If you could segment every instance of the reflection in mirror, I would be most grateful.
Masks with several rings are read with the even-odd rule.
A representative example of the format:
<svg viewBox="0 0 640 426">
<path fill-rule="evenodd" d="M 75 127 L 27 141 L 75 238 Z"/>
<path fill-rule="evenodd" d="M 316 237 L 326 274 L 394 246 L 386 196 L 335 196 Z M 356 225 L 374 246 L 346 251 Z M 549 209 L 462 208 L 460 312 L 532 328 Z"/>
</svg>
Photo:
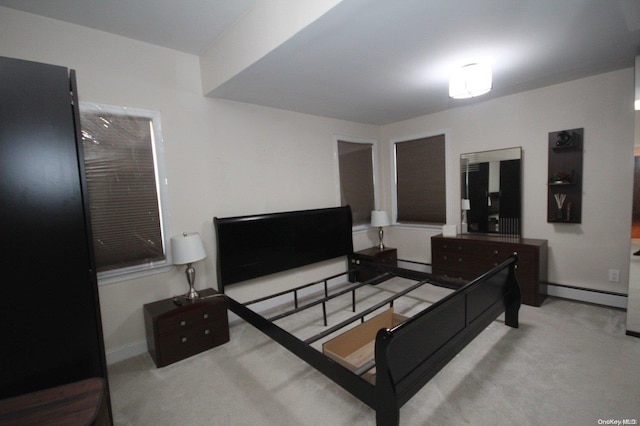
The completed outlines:
<svg viewBox="0 0 640 426">
<path fill-rule="evenodd" d="M 521 213 L 521 147 L 463 154 L 461 156 L 461 187 L 462 232 L 472 232 L 520 235 Z"/>
</svg>

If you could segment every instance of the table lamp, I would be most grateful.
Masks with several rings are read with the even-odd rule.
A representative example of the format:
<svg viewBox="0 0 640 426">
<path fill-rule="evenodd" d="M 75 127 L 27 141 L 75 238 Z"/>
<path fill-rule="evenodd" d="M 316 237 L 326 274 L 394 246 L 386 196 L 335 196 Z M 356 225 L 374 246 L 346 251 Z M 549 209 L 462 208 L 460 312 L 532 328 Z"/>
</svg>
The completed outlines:
<svg viewBox="0 0 640 426">
<path fill-rule="evenodd" d="M 371 212 L 371 227 L 379 227 L 379 242 L 378 247 L 380 250 L 384 250 L 383 237 L 383 227 L 390 225 L 390 221 L 388 213 L 384 211 L 375 210 Z"/>
<path fill-rule="evenodd" d="M 187 265 L 186 274 L 189 286 L 189 292 L 184 296 L 191 300 L 199 298 L 199 295 L 194 288 L 195 270 L 191 264 L 205 258 L 206 254 L 200 235 L 197 233 L 186 233 L 172 237 L 171 242 L 173 261 L 174 265 Z"/>
</svg>

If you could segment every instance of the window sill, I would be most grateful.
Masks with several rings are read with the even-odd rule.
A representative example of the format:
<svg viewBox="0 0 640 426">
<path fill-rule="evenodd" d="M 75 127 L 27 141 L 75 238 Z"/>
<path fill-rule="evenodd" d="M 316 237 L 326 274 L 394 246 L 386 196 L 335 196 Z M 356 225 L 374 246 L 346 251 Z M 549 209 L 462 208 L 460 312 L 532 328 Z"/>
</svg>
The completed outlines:
<svg viewBox="0 0 640 426">
<path fill-rule="evenodd" d="M 352 227 L 352 232 L 355 233 L 362 233 L 367 231 L 372 227 L 368 224 L 362 224 L 360 225 L 356 225 Z"/>
<path fill-rule="evenodd" d="M 98 273 L 98 286 L 102 286 L 136 279 L 167 272 L 173 269 L 173 265 L 163 264 L 162 265 L 154 266 L 142 269 L 109 271 L 102 273 Z"/>
<path fill-rule="evenodd" d="M 389 227 L 401 229 L 416 229 L 431 230 L 439 232 L 442 232 L 442 228 L 444 224 L 431 224 L 409 223 L 393 223 Z M 373 227 L 367 224 L 368 225 L 360 225 L 352 227 L 352 233 L 363 233 L 368 231 L 371 229 L 377 229 L 377 227 Z M 384 227 L 383 229 L 388 228 Z"/>
<path fill-rule="evenodd" d="M 396 228 L 419 229 L 432 230 L 441 232 L 444 224 L 431 224 L 423 223 L 425 224 L 415 223 L 395 223 L 391 225 Z"/>
</svg>

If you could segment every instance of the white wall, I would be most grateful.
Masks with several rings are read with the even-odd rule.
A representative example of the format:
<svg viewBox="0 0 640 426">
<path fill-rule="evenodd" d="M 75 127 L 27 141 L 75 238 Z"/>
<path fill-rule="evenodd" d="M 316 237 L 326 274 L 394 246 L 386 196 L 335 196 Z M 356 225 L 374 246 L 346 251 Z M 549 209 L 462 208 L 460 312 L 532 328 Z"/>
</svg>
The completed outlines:
<svg viewBox="0 0 640 426">
<path fill-rule="evenodd" d="M 323 15 L 342 0 L 315 0 L 311 2 L 293 2 L 289 0 L 256 0 L 251 8 L 235 23 L 207 48 L 201 56 L 201 62 L 202 82 L 204 94 L 209 94 L 222 84 L 252 64 L 257 61 L 305 27 Z"/>
<path fill-rule="evenodd" d="M 379 129 L 375 126 L 358 124 L 232 102 L 206 98 L 202 95 L 198 57 L 65 23 L 0 7 L 0 55 L 66 66 L 76 70 L 81 101 L 157 110 L 161 111 L 173 235 L 185 231 L 198 231 L 202 234 L 208 258 L 196 264 L 196 288 L 216 286 L 213 217 L 334 206 L 339 204 L 334 155 L 334 134 L 376 140 Z M 142 305 L 146 303 L 185 292 L 188 286 L 181 267 L 165 274 L 101 286 L 100 295 L 105 341 L 109 360 L 146 350 Z M 239 298 L 257 297 L 266 290 L 263 285 L 250 288 L 239 286 Z M 323 271 L 345 266 L 330 262 L 322 268 L 305 269 L 305 277 L 325 276 Z M 357 250 L 371 245 L 370 235 L 359 233 L 354 240 Z M 280 286 L 296 281 L 300 271 L 281 277 Z"/>
<path fill-rule="evenodd" d="M 459 156 L 463 153 L 519 146 L 523 147 L 523 237 L 548 239 L 549 249 L 549 281 L 594 289 L 628 293 L 629 242 L 632 202 L 634 117 L 632 107 L 634 91 L 633 72 L 630 68 L 484 102 L 385 126 L 381 130 L 380 145 L 386 145 L 388 141 L 427 132 L 448 131 L 450 146 L 447 174 L 452 168 L 454 178 L 447 181 L 448 222 L 459 224 L 460 174 Z M 581 224 L 551 224 L 546 222 L 546 192 L 549 132 L 584 127 L 583 211 Z M 428 229 L 418 233 L 404 228 L 392 228 L 389 232 L 389 245 L 397 244 L 400 256 L 415 260 L 430 261 L 430 251 L 424 250 L 430 236 L 441 231 Z M 382 150 L 385 181 L 391 182 L 389 163 L 390 150 Z M 608 283 L 608 269 L 618 269 L 621 273 L 620 283 Z M 386 208 L 390 208 L 390 200 L 386 199 Z"/>
</svg>

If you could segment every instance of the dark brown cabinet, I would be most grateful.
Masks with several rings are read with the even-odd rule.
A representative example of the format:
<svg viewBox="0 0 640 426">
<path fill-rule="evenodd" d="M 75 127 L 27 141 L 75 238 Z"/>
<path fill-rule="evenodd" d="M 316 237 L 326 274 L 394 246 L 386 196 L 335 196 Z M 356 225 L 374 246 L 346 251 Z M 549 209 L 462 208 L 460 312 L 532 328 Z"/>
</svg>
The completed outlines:
<svg viewBox="0 0 640 426">
<path fill-rule="evenodd" d="M 470 280 L 475 278 L 501 263 L 514 253 L 518 253 L 519 259 L 516 272 L 522 295 L 523 303 L 534 306 L 540 306 L 546 295 L 547 265 L 547 241 L 543 240 L 514 237 L 506 237 L 463 234 L 454 237 L 445 237 L 438 235 L 431 238 L 432 262 L 432 274 L 466 280 Z"/>
<path fill-rule="evenodd" d="M 225 343 L 229 341 L 229 333 L 227 307 L 227 298 L 211 289 L 200 290 L 201 299 L 191 301 L 181 298 L 177 299 L 179 304 L 174 303 L 174 299 L 167 299 L 144 305 L 145 324 L 148 350 L 157 367 L 165 366 Z"/>
<path fill-rule="evenodd" d="M 380 263 L 392 266 L 397 266 L 397 249 L 393 248 L 388 248 L 380 249 L 377 247 L 373 247 L 355 252 L 350 257 L 350 264 L 359 265 L 361 261 Z M 352 280 L 363 282 L 375 278 L 378 274 L 374 271 L 368 270 L 364 268 L 356 272 L 356 273 Z"/>
<path fill-rule="evenodd" d="M 0 310 L 3 316 L 0 331 L 0 399 L 66 384 L 93 377 L 107 378 L 95 265 L 92 247 L 82 149 L 79 133 L 79 121 L 74 72 L 64 67 L 0 57 L 0 222 L 1 226 L 0 241 L 3 251 L 0 262 L 3 278 L 0 288 Z"/>
<path fill-rule="evenodd" d="M 581 223 L 582 201 L 583 144 L 583 128 L 548 133 L 549 139 L 548 168 L 549 172 L 548 185 L 548 198 L 547 221 L 551 223 Z"/>
</svg>

